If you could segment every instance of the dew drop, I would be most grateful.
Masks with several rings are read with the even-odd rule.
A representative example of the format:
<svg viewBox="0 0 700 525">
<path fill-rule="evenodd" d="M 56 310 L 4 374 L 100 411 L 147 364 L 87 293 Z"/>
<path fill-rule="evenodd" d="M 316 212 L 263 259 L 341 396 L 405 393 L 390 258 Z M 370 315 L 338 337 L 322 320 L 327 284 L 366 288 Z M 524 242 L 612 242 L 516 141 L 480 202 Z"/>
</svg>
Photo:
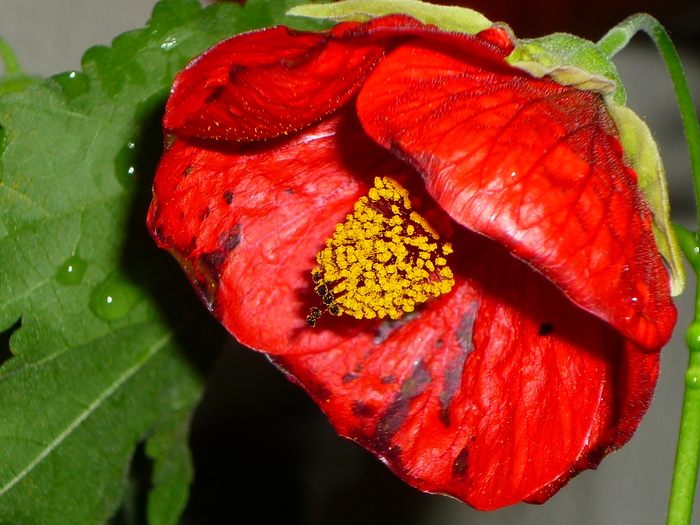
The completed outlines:
<svg viewBox="0 0 700 525">
<path fill-rule="evenodd" d="M 119 151 L 115 159 L 115 174 L 117 179 L 125 190 L 131 190 L 135 188 L 136 184 L 136 175 L 137 171 L 135 166 L 136 162 L 135 142 L 131 141 L 123 146 Z"/>
<path fill-rule="evenodd" d="M 55 275 L 55 279 L 61 284 L 67 286 L 74 286 L 80 284 L 87 268 L 87 262 L 78 256 L 77 255 L 73 255 L 66 260 L 58 269 Z"/>
<path fill-rule="evenodd" d="M 162 43 L 160 47 L 165 51 L 169 51 L 175 47 L 176 47 L 178 43 L 176 38 L 174 37 L 169 37 Z"/>
<path fill-rule="evenodd" d="M 694 369 L 690 369 L 686 372 L 685 383 L 687 388 L 695 390 L 700 389 L 700 378 L 698 374 L 698 370 Z"/>
<path fill-rule="evenodd" d="M 117 320 L 128 314 L 135 305 L 141 296 L 140 290 L 120 272 L 118 271 L 111 274 L 92 291 L 90 298 L 89 305 L 94 314 L 103 319 L 109 321 Z"/>
<path fill-rule="evenodd" d="M 71 100 L 87 92 L 89 88 L 89 80 L 86 74 L 78 71 L 70 71 L 53 76 L 51 80 L 59 85 L 67 99 Z"/>
</svg>

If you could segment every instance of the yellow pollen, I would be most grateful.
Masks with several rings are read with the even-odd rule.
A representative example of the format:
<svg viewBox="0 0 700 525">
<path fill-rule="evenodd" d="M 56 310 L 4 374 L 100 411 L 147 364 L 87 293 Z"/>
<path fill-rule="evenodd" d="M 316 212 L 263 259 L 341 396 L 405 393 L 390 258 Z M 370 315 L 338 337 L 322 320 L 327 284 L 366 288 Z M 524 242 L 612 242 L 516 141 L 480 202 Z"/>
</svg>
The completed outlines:
<svg viewBox="0 0 700 525">
<path fill-rule="evenodd" d="M 333 237 L 326 242 L 326 247 L 316 256 L 319 266 L 312 271 L 312 279 L 324 309 L 313 307 L 306 319 L 312 328 L 325 310 L 336 316 L 347 314 L 359 319 L 389 318 L 398 320 L 404 313 L 413 311 L 416 305 L 450 291 L 454 285 L 453 273 L 447 265 L 446 257 L 453 252 L 451 244 L 440 241 L 439 235 L 422 216 L 412 210 L 407 190 L 390 177 L 376 177 L 368 195 L 360 198 L 355 204 L 353 213 L 348 215 L 344 223 L 336 225 Z"/>
</svg>

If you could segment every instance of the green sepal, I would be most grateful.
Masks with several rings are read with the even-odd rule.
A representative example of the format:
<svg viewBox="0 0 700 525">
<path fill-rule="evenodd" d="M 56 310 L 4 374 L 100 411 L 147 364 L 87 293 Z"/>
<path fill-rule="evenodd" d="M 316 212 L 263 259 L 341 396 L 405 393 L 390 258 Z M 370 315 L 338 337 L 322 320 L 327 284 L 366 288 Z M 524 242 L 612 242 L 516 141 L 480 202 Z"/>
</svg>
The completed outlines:
<svg viewBox="0 0 700 525">
<path fill-rule="evenodd" d="M 536 39 L 518 40 L 516 50 L 505 60 L 511 65 L 527 72 L 538 79 L 548 75 L 559 84 L 596 92 L 612 97 L 615 103 L 624 105 L 626 101 L 626 94 L 615 65 L 593 42 L 565 33 L 557 33 Z"/>
<path fill-rule="evenodd" d="M 685 274 L 680 247 L 670 217 L 670 207 L 665 172 L 659 150 L 646 123 L 633 111 L 627 107 L 608 102 L 608 110 L 617 125 L 624 151 L 637 174 L 639 186 L 652 213 L 653 219 L 652 227 L 657 247 L 668 265 L 671 276 L 671 292 L 673 296 L 680 295 L 685 288 Z"/>
<path fill-rule="evenodd" d="M 480 13 L 467 8 L 435 5 L 416 0 L 346 0 L 335 3 L 297 6 L 288 11 L 287 15 L 323 19 L 327 19 L 339 22 L 353 21 L 360 22 L 366 22 L 374 18 L 397 13 L 405 14 L 417 19 L 422 23 L 434 25 L 445 31 L 449 31 L 475 34 L 492 26 L 492 22 Z"/>
</svg>

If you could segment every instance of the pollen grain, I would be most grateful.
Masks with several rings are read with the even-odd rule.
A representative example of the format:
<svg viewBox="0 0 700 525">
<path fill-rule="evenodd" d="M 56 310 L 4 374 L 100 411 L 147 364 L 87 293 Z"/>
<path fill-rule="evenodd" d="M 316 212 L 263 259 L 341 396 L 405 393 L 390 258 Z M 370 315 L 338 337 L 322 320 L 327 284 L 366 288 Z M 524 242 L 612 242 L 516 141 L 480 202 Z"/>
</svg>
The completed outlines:
<svg viewBox="0 0 700 525">
<path fill-rule="evenodd" d="M 347 314 L 359 319 L 385 318 L 398 319 L 405 313 L 413 311 L 416 306 L 450 291 L 454 285 L 453 273 L 447 265 L 447 257 L 452 251 L 451 244 L 440 240 L 439 234 L 420 214 L 413 210 L 407 190 L 394 180 L 387 177 L 376 177 L 373 188 L 356 202 L 352 214 L 347 215 L 346 221 L 336 226 L 334 235 L 326 242 L 326 246 L 316 257 L 319 266 L 311 270 L 315 291 L 321 299 L 323 311 L 314 306 L 306 320 L 311 327 L 315 326 L 324 310 L 333 315 Z"/>
</svg>

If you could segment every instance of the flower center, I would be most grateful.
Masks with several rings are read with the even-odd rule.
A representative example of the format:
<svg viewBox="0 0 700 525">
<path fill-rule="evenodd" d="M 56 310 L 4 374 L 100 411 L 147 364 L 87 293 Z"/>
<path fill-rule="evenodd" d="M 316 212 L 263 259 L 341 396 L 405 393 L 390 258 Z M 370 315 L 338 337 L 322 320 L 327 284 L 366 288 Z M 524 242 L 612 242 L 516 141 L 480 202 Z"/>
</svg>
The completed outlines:
<svg viewBox="0 0 700 525">
<path fill-rule="evenodd" d="M 355 204 L 353 213 L 348 215 L 345 222 L 337 225 L 333 236 L 316 258 L 319 266 L 312 270 L 312 279 L 323 304 L 322 308 L 313 307 L 306 319 L 312 328 L 325 310 L 336 316 L 348 314 L 358 319 L 384 318 L 399 319 L 404 313 L 413 311 L 416 305 L 450 291 L 454 285 L 453 273 L 447 265 L 446 256 L 452 253 L 451 243 L 441 242 L 437 231 L 420 215 L 412 210 L 407 190 L 394 180 L 387 177 L 376 177 L 368 196 L 361 197 Z"/>
</svg>

